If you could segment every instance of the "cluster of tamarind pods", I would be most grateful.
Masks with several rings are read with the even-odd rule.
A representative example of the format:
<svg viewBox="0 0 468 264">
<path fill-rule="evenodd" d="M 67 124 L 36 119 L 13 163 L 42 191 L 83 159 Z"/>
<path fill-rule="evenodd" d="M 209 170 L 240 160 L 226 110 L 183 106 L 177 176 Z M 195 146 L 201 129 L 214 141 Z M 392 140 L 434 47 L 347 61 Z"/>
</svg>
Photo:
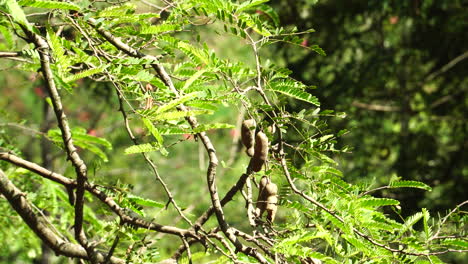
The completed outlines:
<svg viewBox="0 0 468 264">
<path fill-rule="evenodd" d="M 268 138 L 263 131 L 256 132 L 256 123 L 254 119 L 243 120 L 241 131 L 241 139 L 243 144 L 246 148 L 246 154 L 251 158 L 249 166 L 254 172 L 259 172 L 268 159 L 269 145 Z M 272 182 L 270 178 L 266 176 L 263 176 L 260 181 L 259 186 L 259 191 L 256 204 L 255 215 L 260 218 L 266 212 L 268 221 L 273 222 L 276 215 L 278 198 L 277 196 L 278 188 L 276 184 Z"/>
</svg>

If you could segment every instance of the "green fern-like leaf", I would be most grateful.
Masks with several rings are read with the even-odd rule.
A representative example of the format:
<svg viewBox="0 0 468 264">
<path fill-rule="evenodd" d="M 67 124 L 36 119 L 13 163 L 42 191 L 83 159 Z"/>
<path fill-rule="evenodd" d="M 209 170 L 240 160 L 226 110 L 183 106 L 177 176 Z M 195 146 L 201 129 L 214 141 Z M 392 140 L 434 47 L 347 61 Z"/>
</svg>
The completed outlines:
<svg viewBox="0 0 468 264">
<path fill-rule="evenodd" d="M 443 245 L 454 246 L 463 249 L 468 249 L 468 241 L 466 238 L 465 240 L 461 239 L 447 239 L 443 241 L 442 242 Z"/>
<path fill-rule="evenodd" d="M 160 128 L 158 129 L 161 135 L 178 135 L 189 134 L 192 132 L 188 129 L 184 129 L 176 127 L 172 128 Z"/>
<path fill-rule="evenodd" d="M 318 99 L 314 96 L 304 91 L 303 89 L 291 87 L 291 85 L 286 85 L 289 83 L 283 82 L 271 82 L 269 86 L 268 85 L 269 90 L 271 90 L 275 92 L 284 94 L 291 97 L 310 103 L 317 106 L 320 106 Z"/>
<path fill-rule="evenodd" d="M 443 262 L 439 257 L 435 256 L 429 256 L 428 258 L 430 259 L 429 263 L 432 264 L 444 264 L 447 262 Z"/>
<path fill-rule="evenodd" d="M 247 10 L 262 4 L 269 1 L 270 0 L 253 0 L 249 1 L 246 1 L 240 4 L 238 8 L 237 9 L 238 12 L 243 12 L 241 11 Z"/>
<path fill-rule="evenodd" d="M 72 3 L 66 2 L 51 1 L 37 0 L 23 0 L 19 1 L 19 4 L 23 6 L 27 6 L 39 8 L 55 9 L 76 10 L 80 10 L 80 7 Z"/>
<path fill-rule="evenodd" d="M 213 113 L 209 111 L 197 110 L 194 110 L 190 111 L 174 111 L 166 112 L 153 116 L 147 117 L 154 120 L 177 120 L 184 117 L 200 115 L 206 114 L 210 114 Z"/>
<path fill-rule="evenodd" d="M 168 110 L 175 108 L 177 106 L 200 96 L 203 94 L 199 92 L 195 92 L 193 93 L 187 94 L 176 99 L 172 100 L 172 101 L 157 108 L 155 113 L 158 114 L 165 112 Z"/>
<path fill-rule="evenodd" d="M 90 151 L 95 154 L 105 162 L 108 162 L 108 158 L 106 154 L 99 148 L 95 145 L 84 141 L 75 140 L 74 144 L 79 147 Z"/>
<path fill-rule="evenodd" d="M 112 149 L 112 144 L 107 140 L 103 138 L 98 137 L 86 134 L 79 134 L 73 133 L 73 137 L 75 140 L 88 142 L 94 144 L 100 145 L 103 146 L 108 149 Z"/>
<path fill-rule="evenodd" d="M 128 155 L 128 154 L 143 153 L 149 152 L 158 151 L 162 148 L 161 147 L 157 142 L 152 142 L 154 143 L 147 143 L 138 145 L 134 145 L 126 148 L 124 151 L 124 153 Z"/>
<path fill-rule="evenodd" d="M 324 154 L 318 151 L 316 151 L 312 149 L 304 150 L 306 151 L 311 155 L 317 159 L 323 162 L 335 165 L 338 165 L 336 161 L 335 161 L 331 158 Z"/>
<path fill-rule="evenodd" d="M 334 259 L 319 252 L 318 252 L 307 246 L 303 246 L 300 242 L 301 238 L 301 234 L 296 234 L 289 237 L 278 243 L 276 243 L 273 249 L 274 252 L 280 253 L 288 257 L 295 259 L 299 256 L 304 257 L 308 257 L 323 261 L 326 263 L 332 263 L 336 264 L 340 263 Z"/>
<path fill-rule="evenodd" d="M 163 144 L 163 138 L 156 127 L 155 127 L 151 121 L 145 118 L 142 118 L 143 123 L 157 141 L 160 146 L 164 145 Z"/>
<path fill-rule="evenodd" d="M 372 214 L 372 221 L 380 223 L 390 227 L 391 229 L 396 230 L 403 228 L 403 224 L 399 223 L 392 219 L 386 217 L 383 213 L 375 211 Z"/>
<path fill-rule="evenodd" d="M 218 107 L 214 104 L 210 103 L 206 101 L 200 100 L 192 100 L 194 101 L 187 102 L 187 104 L 186 105 L 194 108 L 198 108 L 203 110 L 212 111 L 217 111 L 218 109 Z"/>
<path fill-rule="evenodd" d="M 39 59 L 39 54 L 37 50 L 35 49 L 25 49 L 21 51 L 21 54 L 24 56 L 35 59 Z"/>
<path fill-rule="evenodd" d="M 163 33 L 178 31 L 181 29 L 179 25 L 173 24 L 162 24 L 160 25 L 152 25 L 143 27 L 141 31 L 140 30 L 140 34 L 149 35 L 151 35 Z"/>
<path fill-rule="evenodd" d="M 181 264 L 198 263 L 202 263 L 203 258 L 206 258 L 207 254 L 208 255 L 210 254 L 207 252 L 201 251 L 203 252 L 197 252 L 193 253 L 190 259 L 187 257 L 182 257 L 177 263 Z M 220 257 L 220 258 L 225 260 L 225 262 L 213 262 L 216 263 L 229 263 L 229 259 L 224 256 Z M 216 260 L 219 261 L 219 260 L 220 259 Z M 211 261 L 210 263 L 212 263 Z"/>
<path fill-rule="evenodd" d="M 204 63 L 205 65 L 209 65 L 210 63 L 210 58 L 206 51 L 203 50 L 195 47 L 192 45 L 186 42 L 179 42 L 178 44 L 178 48 L 183 52 L 193 61 L 197 63 Z"/>
<path fill-rule="evenodd" d="M 351 244 L 357 249 L 357 251 L 361 252 L 365 255 L 372 255 L 373 250 L 365 243 L 361 240 L 352 235 L 342 235 L 343 238 Z"/>
<path fill-rule="evenodd" d="M 431 187 L 423 183 L 416 181 L 393 181 L 395 182 L 391 182 L 389 185 L 390 188 L 416 188 L 423 189 L 429 191 L 433 190 L 432 189 Z"/>
<path fill-rule="evenodd" d="M 423 213 L 419 212 L 415 214 L 407 218 L 407 219 L 404 224 L 404 229 L 400 231 L 402 231 L 402 233 L 412 228 L 412 226 L 418 222 L 423 217 Z"/>
<path fill-rule="evenodd" d="M 194 129 L 193 130 L 194 133 L 198 133 L 210 130 L 217 129 L 225 129 L 236 128 L 233 125 L 224 123 L 215 123 L 213 124 L 204 124 L 200 125 Z"/>
<path fill-rule="evenodd" d="M 112 149 L 112 144 L 108 141 L 106 139 L 97 137 L 90 135 L 88 135 L 86 129 L 77 127 L 72 130 L 72 137 L 74 141 L 74 144 L 82 148 L 90 151 L 100 157 L 104 162 L 108 161 L 107 155 L 97 145 L 103 146 L 108 149 Z M 61 131 L 58 129 L 50 129 L 47 134 L 50 139 L 56 143 L 61 144 L 63 140 L 61 135 Z"/>
<path fill-rule="evenodd" d="M 31 26 L 28 22 L 25 14 L 23 10 L 18 2 L 14 0 L 6 0 L 1 2 L 0 3 L 0 10 L 4 11 L 12 17 L 13 21 L 25 26 L 29 29 L 32 30 Z"/>
<path fill-rule="evenodd" d="M 2 35 L 5 43 L 9 49 L 14 49 L 15 47 L 14 35 L 12 30 L 11 28 L 0 25 L 0 35 Z"/>
<path fill-rule="evenodd" d="M 353 233 L 353 229 L 350 222 L 342 222 L 333 216 L 327 213 L 324 213 L 324 217 L 341 230 L 346 234 L 351 234 Z"/>
<path fill-rule="evenodd" d="M 423 217 L 423 223 L 424 231 L 426 239 L 427 240 L 429 239 L 432 234 L 432 230 L 428 222 L 430 217 L 429 212 L 426 208 L 424 208 L 422 209 Z"/>
<path fill-rule="evenodd" d="M 98 17 L 125 17 L 128 15 L 133 13 L 137 5 L 133 4 L 127 3 L 123 5 L 113 5 L 103 10 L 98 13 Z"/>
<path fill-rule="evenodd" d="M 310 168 L 310 172 L 316 174 L 332 174 L 341 177 L 343 176 L 342 172 L 337 169 L 330 166 L 329 166 L 323 165 L 325 166 L 314 166 Z"/>
<path fill-rule="evenodd" d="M 64 77 L 64 81 L 69 83 L 77 80 L 80 79 L 100 73 L 104 71 L 106 67 L 97 67 L 99 68 L 95 68 L 84 71 L 65 78 Z"/>
<path fill-rule="evenodd" d="M 207 70 L 202 70 L 195 72 L 187 81 L 186 80 L 182 89 L 182 91 L 184 91 L 192 85 L 192 83 L 202 76 L 206 71 Z"/>
<path fill-rule="evenodd" d="M 330 177 L 329 179 L 331 183 L 335 185 L 349 193 L 350 192 L 353 190 L 352 185 L 351 185 L 340 178 L 336 177 Z"/>
<path fill-rule="evenodd" d="M 303 213 L 309 214 L 310 213 L 310 209 L 308 207 L 301 203 L 297 201 L 291 201 L 285 200 L 281 205 L 288 208 L 292 208 L 297 210 Z"/>
<path fill-rule="evenodd" d="M 157 79 L 153 77 L 155 76 L 149 72 L 145 70 L 140 70 L 136 75 L 132 76 L 128 76 L 129 78 L 129 79 L 137 81 L 146 82 L 150 82 L 154 79 Z"/>
<path fill-rule="evenodd" d="M 158 78 L 155 78 L 151 79 L 150 83 L 154 86 L 158 88 L 163 90 L 167 90 L 168 88 L 165 83 Z"/>
<path fill-rule="evenodd" d="M 47 37 L 49 42 L 52 49 L 54 58 L 57 63 L 54 65 L 57 67 L 59 76 L 61 78 L 63 78 L 69 71 L 68 67 L 70 66 L 71 59 L 66 56 L 65 54 L 65 50 L 63 46 L 62 41 L 63 39 L 59 37 L 53 32 L 51 28 L 47 28 Z"/>
<path fill-rule="evenodd" d="M 385 198 L 362 198 L 364 199 L 359 199 L 358 202 L 359 206 L 364 207 L 377 207 L 393 205 L 398 205 L 399 203 L 399 201 L 393 199 Z"/>
<path fill-rule="evenodd" d="M 157 208 L 164 208 L 165 204 L 149 199 L 133 195 L 131 195 L 131 194 L 127 196 L 128 200 L 135 203 L 139 205 Z"/>
</svg>

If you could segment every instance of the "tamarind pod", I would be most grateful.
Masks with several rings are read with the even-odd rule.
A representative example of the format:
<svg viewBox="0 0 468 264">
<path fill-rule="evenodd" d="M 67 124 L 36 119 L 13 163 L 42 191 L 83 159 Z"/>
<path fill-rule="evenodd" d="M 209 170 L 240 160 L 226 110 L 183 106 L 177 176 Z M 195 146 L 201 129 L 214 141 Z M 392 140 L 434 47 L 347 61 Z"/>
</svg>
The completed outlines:
<svg viewBox="0 0 468 264">
<path fill-rule="evenodd" d="M 254 151 L 255 133 L 256 123 L 254 119 L 247 119 L 249 120 L 244 120 L 241 127 L 241 140 L 245 147 L 246 147 L 246 151 L 247 155 L 251 157 L 254 155 Z"/>
<path fill-rule="evenodd" d="M 250 165 L 253 171 L 257 172 L 260 171 L 267 159 L 268 158 L 269 144 L 267 136 L 262 132 L 261 131 L 256 134 L 255 141 L 254 156 L 251 158 Z"/>
<path fill-rule="evenodd" d="M 265 187 L 265 191 L 267 194 L 267 196 L 272 196 L 277 194 L 278 190 L 278 188 L 276 184 L 270 181 L 270 183 L 269 181 Z"/>
<path fill-rule="evenodd" d="M 265 187 L 264 191 L 267 195 L 268 197 L 267 198 L 266 207 L 265 209 L 267 213 L 267 220 L 271 222 L 273 222 L 275 218 L 277 210 L 277 204 L 278 200 L 277 196 L 278 188 L 276 184 L 272 182 L 269 182 Z"/>
<path fill-rule="evenodd" d="M 266 186 L 270 183 L 270 181 L 267 176 L 262 176 L 262 177 L 259 184 L 259 190 L 264 190 Z"/>
<path fill-rule="evenodd" d="M 266 186 L 268 185 L 269 181 L 268 177 L 267 176 L 263 176 L 260 181 L 259 186 L 259 191 L 257 200 L 256 204 L 256 208 L 255 213 L 257 217 L 262 217 L 264 211 L 265 211 L 267 204 L 267 200 L 268 194 L 266 191 Z"/>
<path fill-rule="evenodd" d="M 273 223 L 274 220 L 276 215 L 277 209 L 277 204 L 278 200 L 277 195 L 272 195 L 267 198 L 266 208 L 265 209 L 267 213 L 267 217 L 266 217 L 269 222 Z"/>
</svg>

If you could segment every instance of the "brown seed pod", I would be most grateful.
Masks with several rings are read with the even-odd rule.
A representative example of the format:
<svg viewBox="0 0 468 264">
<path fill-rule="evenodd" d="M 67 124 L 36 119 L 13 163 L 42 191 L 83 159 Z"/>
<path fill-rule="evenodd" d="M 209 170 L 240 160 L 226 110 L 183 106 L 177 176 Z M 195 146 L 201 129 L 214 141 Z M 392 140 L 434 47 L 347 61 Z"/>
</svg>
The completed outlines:
<svg viewBox="0 0 468 264">
<path fill-rule="evenodd" d="M 262 132 L 261 131 L 256 134 L 255 143 L 254 154 L 250 162 L 250 165 L 253 171 L 257 172 L 261 170 L 268 157 L 269 145 L 268 139 L 266 135 Z"/>
<path fill-rule="evenodd" d="M 273 222 L 275 218 L 277 210 L 277 205 L 278 199 L 277 195 L 278 189 L 277 185 L 272 182 L 265 176 L 263 176 L 260 182 L 259 187 L 259 193 L 257 201 L 256 214 L 257 217 L 261 218 L 264 212 L 267 211 L 267 219 L 269 222 Z"/>
<path fill-rule="evenodd" d="M 265 192 L 266 192 L 268 196 L 272 196 L 277 194 L 278 190 L 278 188 L 276 184 L 270 181 L 269 181 L 265 187 Z"/>
<path fill-rule="evenodd" d="M 241 129 L 241 138 L 242 142 L 246 148 L 246 152 L 248 156 L 252 157 L 254 154 L 254 145 L 255 139 L 254 135 L 255 133 L 256 123 L 254 119 L 250 119 L 243 121 Z"/>
<path fill-rule="evenodd" d="M 275 184 L 271 182 L 266 186 L 265 191 L 268 195 L 268 197 L 266 203 L 267 220 L 272 223 L 274 220 L 276 215 L 278 199 L 277 194 L 278 189 L 276 184 Z"/>
<path fill-rule="evenodd" d="M 268 192 L 267 194 L 266 187 L 270 181 L 269 180 L 267 176 L 263 176 L 260 181 L 259 186 L 259 191 L 257 200 L 255 213 L 257 217 L 261 217 L 266 208 L 267 204 Z"/>
</svg>

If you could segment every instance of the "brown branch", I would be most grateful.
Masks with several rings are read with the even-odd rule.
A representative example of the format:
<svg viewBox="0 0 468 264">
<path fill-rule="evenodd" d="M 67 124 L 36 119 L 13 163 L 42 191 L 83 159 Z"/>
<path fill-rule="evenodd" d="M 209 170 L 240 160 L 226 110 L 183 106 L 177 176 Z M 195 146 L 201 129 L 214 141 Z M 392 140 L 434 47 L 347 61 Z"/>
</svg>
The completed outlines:
<svg viewBox="0 0 468 264">
<path fill-rule="evenodd" d="M 453 59 L 441 68 L 438 70 L 430 74 L 426 77 L 424 81 L 426 82 L 430 81 L 439 75 L 447 71 L 458 63 L 467 58 L 468 58 L 468 51 L 465 51 L 465 52 L 458 56 Z"/>
<path fill-rule="evenodd" d="M 81 158 L 77 151 L 77 149 L 73 143 L 71 132 L 66 115 L 65 115 L 62 104 L 61 99 L 56 86 L 50 63 L 51 56 L 49 46 L 45 39 L 30 30 L 25 26 L 21 26 L 28 39 L 29 42 L 34 44 L 39 52 L 41 64 L 41 71 L 45 80 L 45 85 L 49 92 L 60 130 L 67 154 L 73 165 L 77 176 L 77 182 L 75 206 L 75 221 L 74 226 L 76 239 L 83 246 L 87 244 L 85 234 L 83 230 L 84 185 L 87 179 L 87 166 Z"/>
<path fill-rule="evenodd" d="M 186 239 L 182 237 L 182 239 L 181 237 L 184 246 L 187 252 L 187 256 L 189 263 L 190 264 L 192 264 L 192 256 L 189 243 L 188 243 Z"/>
<path fill-rule="evenodd" d="M 85 189 L 109 207 L 113 212 L 119 216 L 123 223 L 127 223 L 130 225 L 141 228 L 175 235 L 182 237 L 187 237 L 198 238 L 194 233 L 194 232 L 170 226 L 166 226 L 146 221 L 136 217 L 130 216 L 126 213 L 124 208 L 120 207 L 112 198 L 106 195 L 103 191 L 99 190 L 97 185 L 93 185 L 85 182 Z M 70 179 L 62 175 L 53 172 L 34 163 L 25 160 L 8 152 L 0 152 L 0 160 L 6 161 L 35 173 L 43 177 L 72 189 L 77 187 L 77 183 L 76 180 Z"/>
<path fill-rule="evenodd" d="M 19 52 L 6 52 L 0 51 L 0 58 L 6 58 L 17 57 L 21 56 L 21 53 Z"/>
<path fill-rule="evenodd" d="M 251 242 L 258 246 L 264 253 L 274 259 L 275 258 L 275 254 L 273 253 L 272 252 L 270 248 L 263 244 L 258 241 L 255 237 L 243 232 L 239 230 L 235 230 L 235 234 L 245 239 L 246 241 Z"/>
<path fill-rule="evenodd" d="M 231 201 L 237 192 L 242 189 L 245 184 L 247 179 L 250 176 L 247 174 L 243 174 L 233 186 L 229 190 L 221 201 L 221 205 L 224 207 L 227 203 Z M 196 221 L 192 227 L 191 229 L 197 230 L 206 223 L 211 216 L 212 216 L 215 211 L 213 205 L 211 205 Z M 183 245 L 177 249 L 172 256 L 172 258 L 177 259 L 178 259 L 183 252 L 184 251 L 184 247 Z"/>
<path fill-rule="evenodd" d="M 246 195 L 246 200 L 247 206 L 246 204 L 247 210 L 247 215 L 249 222 L 249 224 L 253 227 L 257 226 L 256 225 L 255 218 L 255 210 L 253 205 L 252 194 L 252 187 L 251 183 L 250 178 L 247 178 L 246 185 L 247 192 Z"/>
<path fill-rule="evenodd" d="M 233 260 L 234 263 L 238 263 L 237 258 L 237 257 L 234 251 L 231 247 L 227 240 L 221 235 L 217 233 L 216 234 L 217 230 L 213 230 L 215 231 L 209 233 L 208 236 L 216 239 L 222 244 L 224 248 L 226 248 L 229 252 L 229 254 L 226 253 L 222 250 L 215 244 L 214 247 L 224 255 L 232 260 Z"/>
<path fill-rule="evenodd" d="M 4 172 L 0 169 L 0 193 L 3 194 L 13 208 L 21 217 L 24 221 L 38 237 L 48 245 L 56 254 L 74 258 L 78 258 L 87 260 L 96 259 L 99 264 L 103 262 L 105 258 L 101 253 L 95 252 L 95 256 L 89 256 L 89 253 L 82 246 L 65 241 L 50 228 L 48 226 L 51 224 L 44 217 L 35 213 L 30 203 L 26 198 L 25 194 L 14 185 L 7 177 Z M 122 264 L 126 262 L 115 257 L 110 257 L 110 263 Z"/>
<path fill-rule="evenodd" d="M 371 104 L 361 102 L 357 101 L 353 101 L 352 104 L 353 106 L 364 109 L 373 111 L 392 112 L 396 112 L 400 111 L 400 107 L 396 106 L 387 105 Z"/>
</svg>

